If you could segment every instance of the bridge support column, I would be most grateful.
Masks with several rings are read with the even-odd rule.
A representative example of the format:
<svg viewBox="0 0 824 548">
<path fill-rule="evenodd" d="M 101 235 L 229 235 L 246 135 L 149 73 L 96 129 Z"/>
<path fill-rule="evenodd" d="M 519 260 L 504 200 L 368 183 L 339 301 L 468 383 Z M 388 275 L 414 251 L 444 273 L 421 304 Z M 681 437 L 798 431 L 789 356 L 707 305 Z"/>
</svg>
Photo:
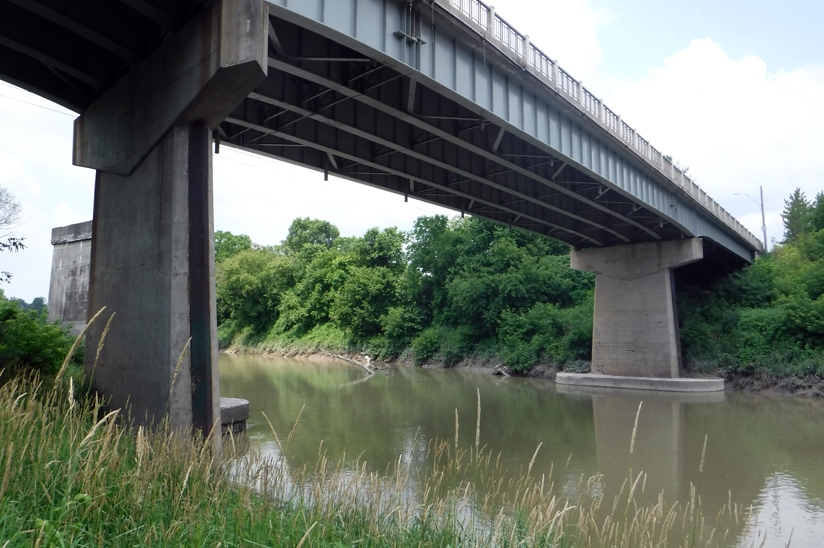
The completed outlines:
<svg viewBox="0 0 824 548">
<path fill-rule="evenodd" d="M 115 409 L 128 407 L 135 424 L 151 425 L 167 416 L 172 427 L 186 430 L 194 427 L 207 435 L 215 425 L 220 429 L 220 402 L 217 363 L 211 156 L 211 130 L 241 102 L 266 76 L 268 11 L 262 0 L 216 0 L 119 81 L 75 122 L 74 164 L 97 169 L 90 272 L 89 316 L 106 306 L 106 314 L 88 332 L 84 373 Z M 108 317 L 115 316 L 98 357 L 98 343 Z"/>
<path fill-rule="evenodd" d="M 199 122 L 174 127 L 132 174 L 127 176 L 97 171 L 95 191 L 89 308 L 95 312 L 106 305 L 106 317 L 116 314 L 98 360 L 97 345 L 104 323 L 93 326 L 86 348 L 86 375 L 102 393 L 111 398 L 111 408 L 131 407 L 131 415 L 140 425 L 159 421 L 166 413 L 173 427 L 195 426 L 208 433 L 219 414 L 214 283 L 210 135 L 206 124 Z"/>
<path fill-rule="evenodd" d="M 688 239 L 573 251 L 571 255 L 571 268 L 596 273 L 595 305 L 593 325 L 592 372 L 608 375 L 635 377 L 678 378 L 682 367 L 677 313 L 671 269 L 700 260 L 703 256 L 702 239 Z"/>
</svg>

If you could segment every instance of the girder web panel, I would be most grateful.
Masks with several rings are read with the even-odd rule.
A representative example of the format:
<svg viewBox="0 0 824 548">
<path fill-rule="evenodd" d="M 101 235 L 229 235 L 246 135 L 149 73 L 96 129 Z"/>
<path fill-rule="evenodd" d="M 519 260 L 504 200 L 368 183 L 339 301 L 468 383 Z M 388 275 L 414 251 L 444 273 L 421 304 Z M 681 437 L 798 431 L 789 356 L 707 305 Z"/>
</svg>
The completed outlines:
<svg viewBox="0 0 824 548">
<path fill-rule="evenodd" d="M 272 3 L 271 13 L 282 32 L 289 34 L 289 24 L 314 33 L 319 41 L 326 42 L 330 49 L 343 48 L 354 55 L 365 55 L 373 59 L 375 65 L 417 82 L 417 86 L 439 96 L 441 104 L 449 102 L 466 116 L 481 118 L 490 130 L 503 128 L 506 134 L 500 147 L 519 140 L 565 164 L 566 168 L 559 178 L 563 181 L 586 181 L 602 184 L 607 189 L 573 190 L 585 200 L 572 197 L 576 214 L 595 215 L 611 235 L 602 242 L 605 246 L 623 242 L 623 235 L 635 242 L 698 236 L 711 238 L 746 260 L 752 260 L 754 248 L 751 244 L 684 193 L 651 168 L 622 142 L 560 96 L 525 70 L 511 54 L 485 44 L 481 34 L 455 18 L 440 2 L 416 4 L 411 23 L 403 18 L 410 4 L 376 0 L 344 0 L 321 3 L 325 10 L 315 13 L 301 0 L 281 0 Z M 296 67 L 335 80 L 335 71 L 342 68 L 296 63 Z M 473 138 L 455 132 L 443 121 L 425 120 L 439 129 L 453 132 L 453 138 L 472 142 Z M 400 35 L 399 29 L 414 29 L 415 41 Z M 357 22 L 349 28 L 337 22 L 351 15 Z M 396 110 L 404 114 L 407 110 L 399 105 Z M 609 218 L 619 221 L 614 225 L 609 225 Z M 576 209 L 584 202 L 589 208 Z M 462 154 L 468 149 L 461 144 Z"/>
</svg>

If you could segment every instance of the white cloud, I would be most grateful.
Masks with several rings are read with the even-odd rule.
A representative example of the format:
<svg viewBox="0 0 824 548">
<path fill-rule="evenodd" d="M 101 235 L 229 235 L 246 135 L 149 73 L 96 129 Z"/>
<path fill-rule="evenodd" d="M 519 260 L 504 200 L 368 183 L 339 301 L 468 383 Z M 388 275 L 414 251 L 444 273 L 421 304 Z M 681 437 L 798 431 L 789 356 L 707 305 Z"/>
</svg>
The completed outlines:
<svg viewBox="0 0 824 548">
<path fill-rule="evenodd" d="M 693 40 L 687 48 L 664 60 L 662 66 L 651 69 L 643 80 L 619 84 L 607 100 L 608 104 L 657 148 L 687 166 L 705 190 L 760 237 L 761 216 L 750 201 L 735 193 L 747 193 L 758 199 L 759 186 L 763 186 L 767 213 L 768 236 L 782 237 L 783 227 L 780 217 L 784 200 L 795 187 L 800 187 L 811 198 L 824 188 L 824 92 L 824 66 L 810 66 L 791 71 L 771 72 L 764 61 L 754 56 L 731 60 L 712 39 Z"/>
<path fill-rule="evenodd" d="M 609 13 L 591 6 L 589 0 L 546 0 L 539 2 L 532 0 L 511 0 L 496 7 L 496 13 L 503 18 L 521 33 L 530 36 L 530 41 L 552 58 L 558 61 L 561 67 L 570 72 L 572 76 L 585 82 L 596 76 L 596 69 L 604 57 L 597 35 L 598 29 L 610 20 Z"/>
<path fill-rule="evenodd" d="M 83 222 L 91 220 L 91 216 L 84 213 L 75 213 L 69 205 L 64 202 L 62 202 L 54 208 L 54 213 L 52 219 L 52 223 L 54 227 L 64 226 Z"/>
</svg>

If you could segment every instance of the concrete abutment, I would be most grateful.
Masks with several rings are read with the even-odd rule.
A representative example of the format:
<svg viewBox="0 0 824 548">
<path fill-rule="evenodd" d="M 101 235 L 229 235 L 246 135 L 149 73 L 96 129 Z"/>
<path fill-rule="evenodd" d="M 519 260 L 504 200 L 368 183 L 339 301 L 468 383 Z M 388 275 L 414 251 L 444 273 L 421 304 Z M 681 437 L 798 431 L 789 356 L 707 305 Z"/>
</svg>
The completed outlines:
<svg viewBox="0 0 824 548">
<path fill-rule="evenodd" d="M 268 11 L 262 0 L 219 0 L 212 3 L 102 96 L 75 123 L 74 164 L 97 169 L 89 289 L 89 316 L 106 306 L 106 314 L 88 331 L 84 374 L 115 408 L 128 408 L 134 424 L 155 424 L 167 416 L 173 429 L 198 429 L 206 434 L 220 424 L 220 397 L 217 361 L 211 149 L 211 130 L 266 77 Z M 98 358 L 98 344 L 107 320 L 115 315 Z"/>
<path fill-rule="evenodd" d="M 52 229 L 51 244 L 54 245 L 49 295 L 49 321 L 61 320 L 65 324 L 71 324 L 70 336 L 76 337 L 81 332 L 87 321 L 88 293 L 92 235 L 92 221 L 85 222 Z"/>
</svg>

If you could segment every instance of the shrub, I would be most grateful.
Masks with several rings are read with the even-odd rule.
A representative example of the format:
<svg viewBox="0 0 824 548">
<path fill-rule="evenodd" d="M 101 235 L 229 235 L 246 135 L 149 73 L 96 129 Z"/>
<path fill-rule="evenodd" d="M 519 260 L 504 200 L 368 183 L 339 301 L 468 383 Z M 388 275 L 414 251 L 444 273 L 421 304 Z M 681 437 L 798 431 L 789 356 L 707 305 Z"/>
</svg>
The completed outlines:
<svg viewBox="0 0 824 548">
<path fill-rule="evenodd" d="M 414 361 L 415 365 L 421 365 L 426 361 L 434 357 L 440 349 L 441 343 L 441 336 L 437 327 L 430 327 L 421 332 L 412 342 L 412 348 L 414 352 Z"/>
<path fill-rule="evenodd" d="M 55 324 L 48 323 L 46 311 L 22 311 L 16 303 L 1 299 L 0 304 L 0 367 L 9 373 L 25 370 L 33 370 L 45 375 L 52 375 L 57 373 L 73 342 L 67 335 L 67 329 Z M 74 359 L 79 363 L 83 352 L 76 352 Z"/>
</svg>

